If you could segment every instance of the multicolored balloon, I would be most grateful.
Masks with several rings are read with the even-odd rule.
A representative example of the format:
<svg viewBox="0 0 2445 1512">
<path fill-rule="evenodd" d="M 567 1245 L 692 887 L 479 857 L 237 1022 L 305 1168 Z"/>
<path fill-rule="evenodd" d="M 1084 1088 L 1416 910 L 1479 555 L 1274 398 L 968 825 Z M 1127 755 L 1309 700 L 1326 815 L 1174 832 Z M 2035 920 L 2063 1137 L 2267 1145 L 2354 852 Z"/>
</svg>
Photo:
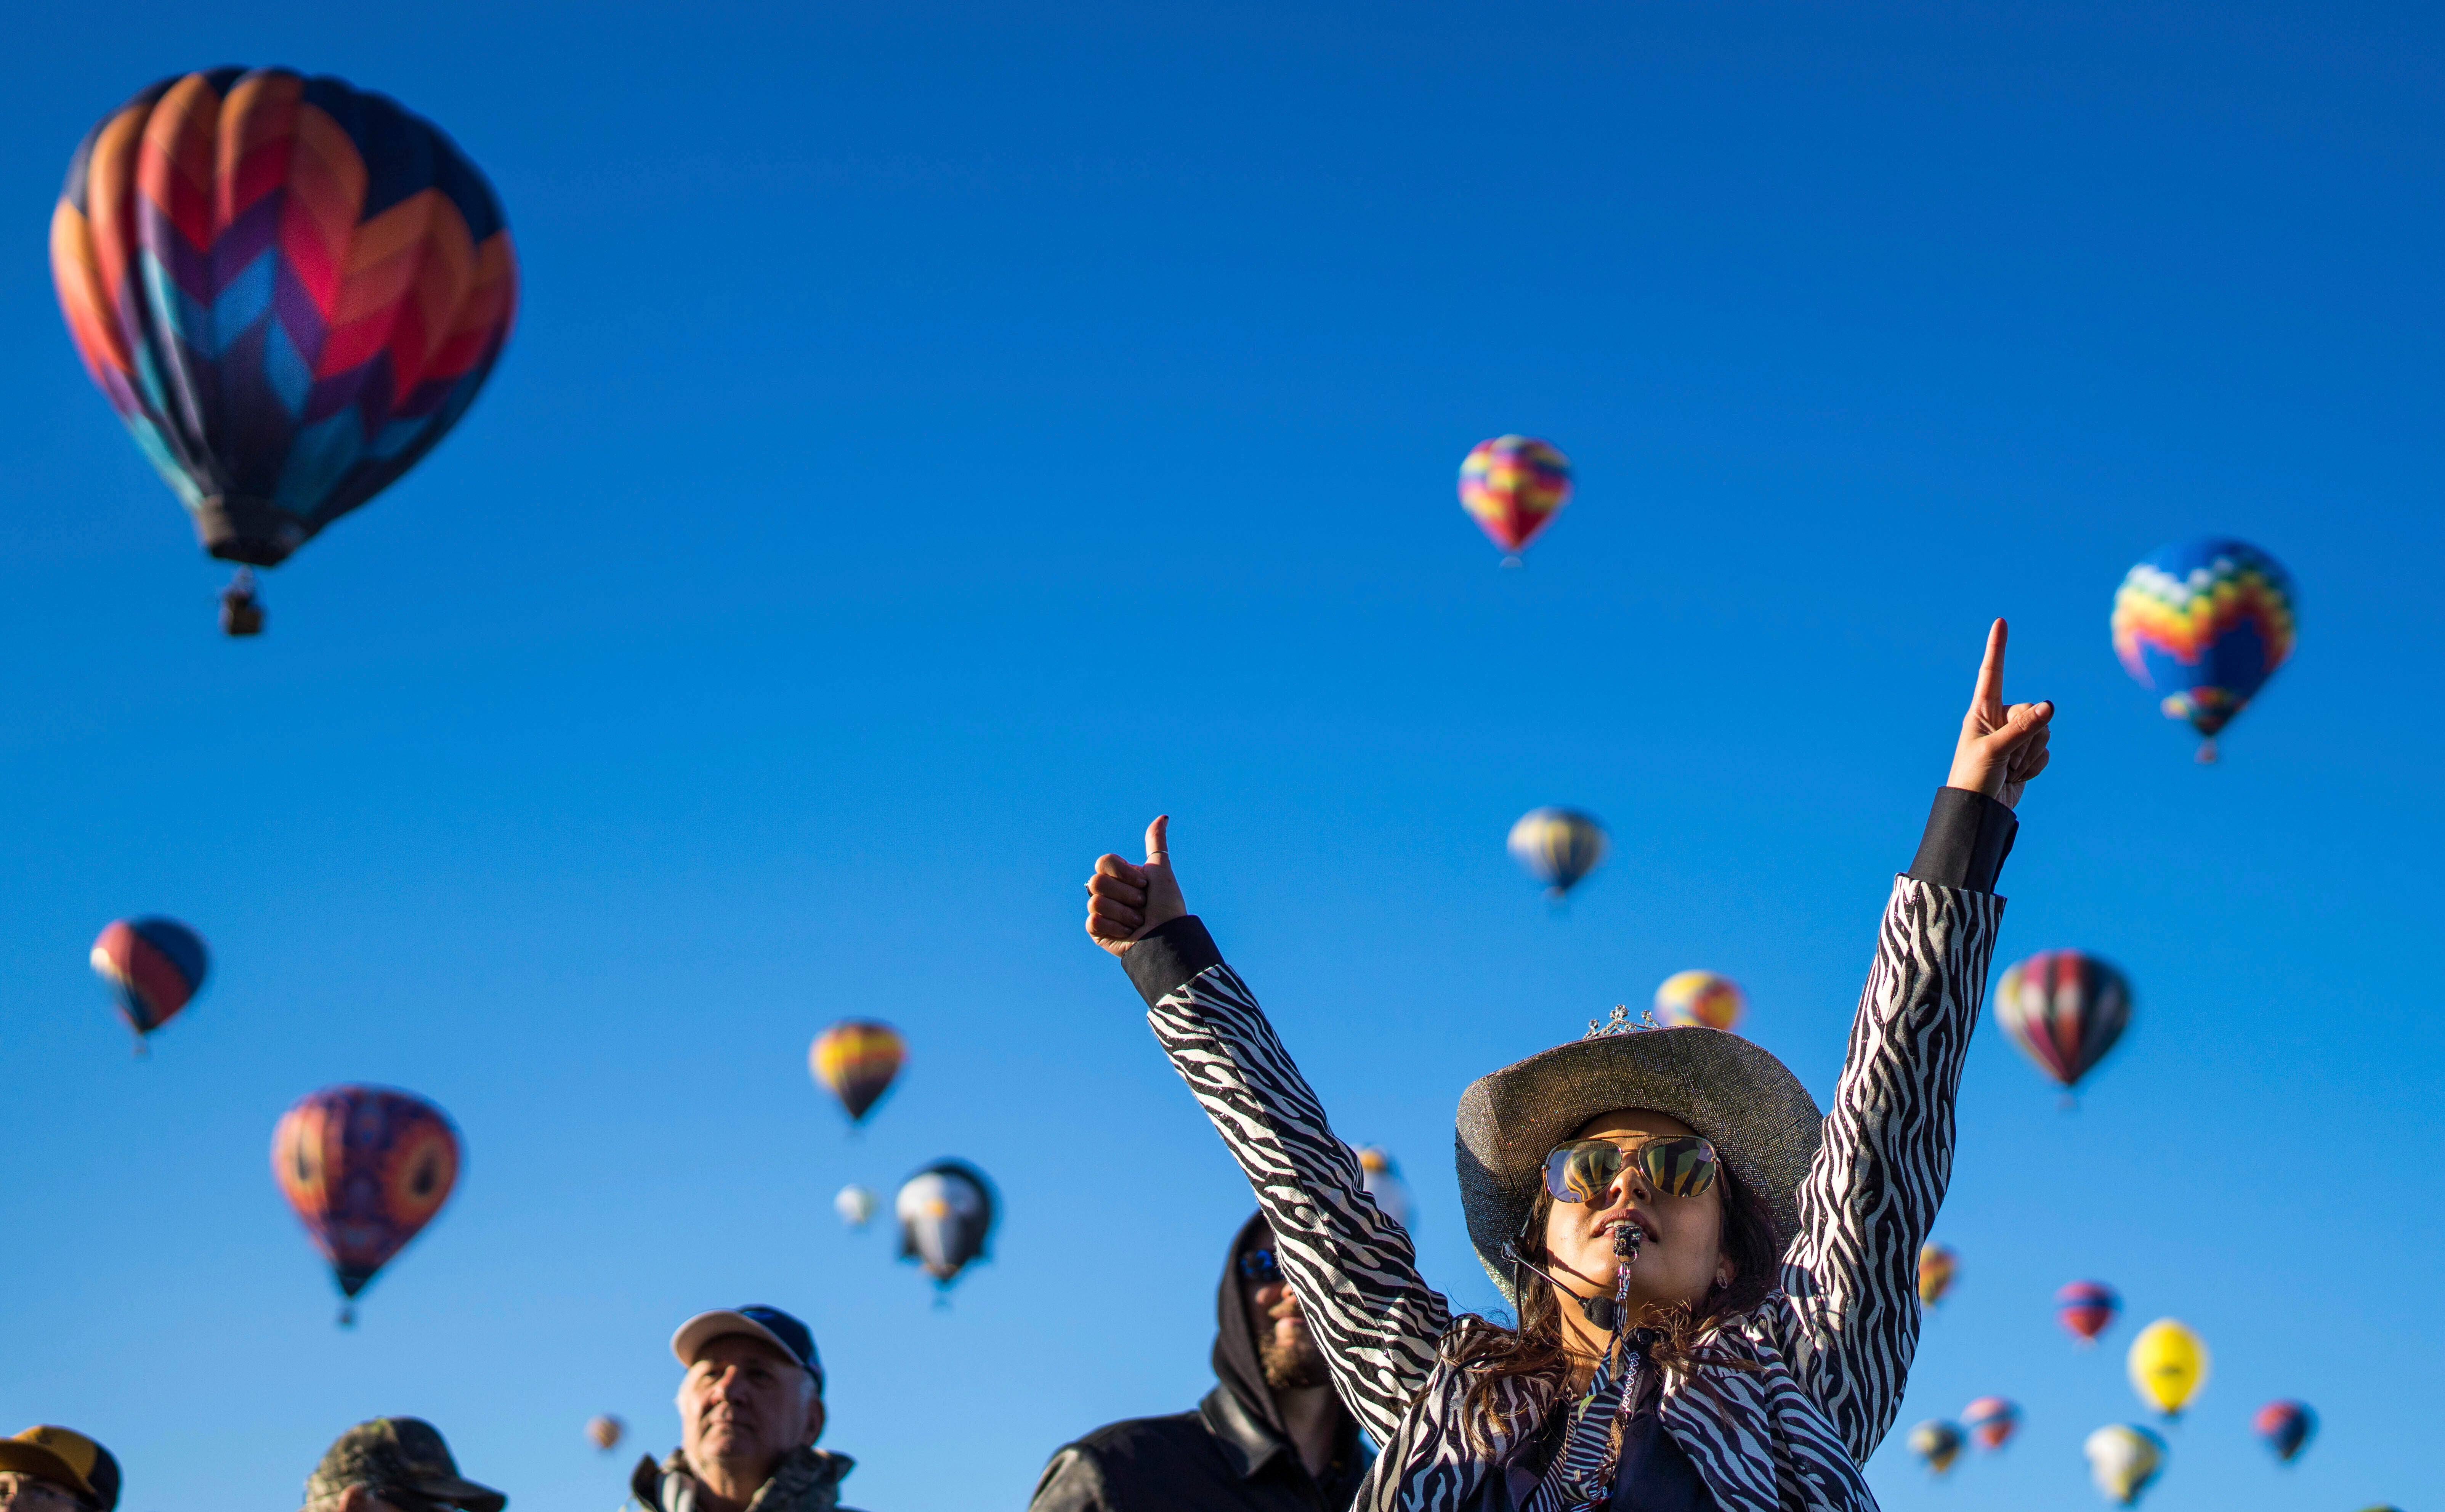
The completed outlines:
<svg viewBox="0 0 2445 1512">
<path fill-rule="evenodd" d="M 1931 1420 L 1915 1425 L 1907 1435 L 1907 1445 L 1912 1453 L 1934 1474 L 1940 1476 L 1947 1472 L 1959 1455 L 1964 1441 L 1960 1428 L 1949 1422 Z"/>
<path fill-rule="evenodd" d="M 1511 855 L 1529 874 L 1547 885 L 1549 895 L 1558 901 L 1602 862 L 1608 844 L 1605 831 L 1595 818 L 1577 811 L 1548 807 L 1531 811 L 1517 821 L 1510 831 L 1507 844 Z"/>
<path fill-rule="evenodd" d="M 2202 737 L 2199 760 L 2214 760 L 2214 737 L 2243 708 L 2291 654 L 2295 630 L 2294 589 L 2283 568 L 2264 552 L 2239 540 L 2206 538 L 2168 546 L 2131 569 L 2116 596 L 2111 624 L 2115 650 L 2129 675 L 2144 687 L 2160 694 L 2165 716 L 2188 721 Z"/>
<path fill-rule="evenodd" d="M 122 1017 L 138 1037 L 140 1051 L 147 1036 L 179 1013 L 200 990 L 210 970 L 206 943 L 188 926 L 164 917 L 141 917 L 113 922 L 98 936 L 90 952 L 91 967 L 112 990 Z"/>
<path fill-rule="evenodd" d="M 2283 1463 L 2289 1464 L 2297 1457 L 2316 1431 L 2315 1413 L 2305 1404 L 2290 1400 L 2277 1400 L 2265 1404 L 2252 1417 L 2252 1430 Z"/>
<path fill-rule="evenodd" d="M 1957 1254 L 1949 1247 L 1928 1242 L 1920 1250 L 1917 1262 L 1916 1279 L 1917 1294 L 1923 1304 L 1932 1305 L 1940 1301 L 1952 1285 L 1957 1267 Z"/>
<path fill-rule="evenodd" d="M 599 1414 L 588 1419 L 586 1428 L 587 1435 L 599 1450 L 607 1453 L 614 1449 L 625 1436 L 625 1422 L 617 1416 L 610 1414 Z"/>
<path fill-rule="evenodd" d="M 1962 1422 L 1975 1444 L 1984 1450 L 1999 1450 L 2012 1437 L 2021 1421 L 2021 1409 L 2007 1398 L 1989 1395 L 1973 1399 L 1963 1411 Z"/>
<path fill-rule="evenodd" d="M 1654 1021 L 1667 1027 L 1702 1027 L 1729 1032 L 1745 1014 L 1745 1002 L 1740 987 L 1728 978 L 1703 970 L 1688 970 L 1671 975 L 1659 986 L 1654 997 Z"/>
<path fill-rule="evenodd" d="M 2112 1287 L 2097 1281 L 2079 1281 L 2063 1286 L 2056 1296 L 2058 1320 L 2085 1345 L 2092 1344 L 2113 1323 L 2120 1310 L 2120 1299 Z"/>
<path fill-rule="evenodd" d="M 2067 1091 L 2084 1077 L 2117 1043 L 2130 1022 L 2133 1001 L 2128 982 L 2118 970 L 2098 958 L 2074 950 L 2042 951 L 2007 968 L 1996 992 L 1995 1015 L 2007 1036 L 2044 1073 Z"/>
<path fill-rule="evenodd" d="M 272 1168 L 280 1188 L 332 1267 L 339 1289 L 351 1302 L 374 1278 L 438 1213 L 452 1191 L 461 1160 L 461 1146 L 451 1121 L 437 1106 L 407 1092 L 346 1084 L 308 1094 L 287 1111 L 275 1129 L 271 1150 Z M 352 1306 L 344 1306 L 339 1319 L 345 1325 L 354 1322 Z"/>
<path fill-rule="evenodd" d="M 1372 1146 L 1359 1148 L 1356 1153 L 1361 1171 L 1363 1188 L 1374 1202 L 1379 1211 L 1405 1230 L 1411 1230 L 1413 1214 L 1412 1196 L 1390 1153 L 1380 1147 Z"/>
<path fill-rule="evenodd" d="M 516 305 L 516 264 L 498 201 L 481 175 L 440 131 L 384 97 L 284 69 L 223 67 L 159 81 L 104 118 L 77 147 L 51 223 L 51 265 L 62 312 L 88 372 L 188 512 L 210 555 L 256 567 L 273 567 L 338 517 L 365 503 L 419 461 L 463 415 L 498 358 Z"/>
<path fill-rule="evenodd" d="M 894 1204 L 901 1230 L 901 1259 L 914 1259 L 945 1290 L 970 1263 L 986 1257 L 987 1242 L 998 1215 L 991 1185 L 977 1168 L 957 1160 L 942 1160 L 922 1169 L 902 1185 Z"/>
<path fill-rule="evenodd" d="M 2123 1507 L 2135 1504 L 2148 1486 L 2161 1474 L 2168 1453 L 2163 1440 L 2147 1428 L 2132 1425 L 2111 1425 L 2093 1431 L 2082 1446 L 2094 1482 L 2103 1494 Z"/>
<path fill-rule="evenodd" d="M 854 1125 L 862 1121 L 890 1087 L 905 1061 L 905 1044 L 899 1033 L 887 1023 L 850 1018 L 831 1025 L 815 1038 L 810 1050 L 810 1068 L 814 1078 L 839 1100 Z"/>
<path fill-rule="evenodd" d="M 2130 1380 L 2138 1396 L 2170 1419 L 2176 1418 L 2208 1381 L 2212 1358 L 2201 1337 L 2178 1320 L 2163 1317 L 2146 1326 L 2135 1338 L 2126 1361 Z"/>
<path fill-rule="evenodd" d="M 1567 501 L 1572 488 L 1570 461 L 1548 441 L 1518 435 L 1506 435 L 1478 443 L 1465 457 L 1459 476 L 1459 499 L 1487 535 L 1507 553 L 1504 565 L 1518 565 L 1519 555 Z"/>
<path fill-rule="evenodd" d="M 836 1212 L 847 1225 L 854 1229 L 863 1229 L 879 1208 L 879 1199 L 873 1191 L 860 1185 L 850 1184 L 843 1186 L 835 1196 L 833 1204 Z"/>
</svg>

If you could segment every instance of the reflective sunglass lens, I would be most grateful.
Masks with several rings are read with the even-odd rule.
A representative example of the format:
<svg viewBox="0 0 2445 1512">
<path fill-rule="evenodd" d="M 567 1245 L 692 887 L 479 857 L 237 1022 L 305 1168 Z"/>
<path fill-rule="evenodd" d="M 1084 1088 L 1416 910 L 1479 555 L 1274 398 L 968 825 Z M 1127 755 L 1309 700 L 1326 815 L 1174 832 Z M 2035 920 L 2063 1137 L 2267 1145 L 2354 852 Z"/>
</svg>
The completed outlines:
<svg viewBox="0 0 2445 1512">
<path fill-rule="evenodd" d="M 1577 1204 L 1592 1201 L 1611 1187 L 1620 1172 L 1624 1159 L 1618 1148 L 1607 1142 L 1588 1141 L 1564 1146 L 1550 1153 L 1545 1164 L 1545 1184 L 1550 1196 L 1558 1203 Z"/>
<path fill-rule="evenodd" d="M 1717 1155 L 1708 1141 L 1693 1137 L 1651 1141 L 1639 1149 L 1640 1167 L 1652 1185 L 1660 1193 L 1674 1196 L 1696 1196 L 1711 1188 L 1717 1173 Z"/>
<path fill-rule="evenodd" d="M 1263 1282 L 1278 1279 L 1281 1275 L 1277 1258 L 1269 1248 L 1246 1251 L 1240 1257 L 1239 1269 L 1242 1279 Z"/>
</svg>

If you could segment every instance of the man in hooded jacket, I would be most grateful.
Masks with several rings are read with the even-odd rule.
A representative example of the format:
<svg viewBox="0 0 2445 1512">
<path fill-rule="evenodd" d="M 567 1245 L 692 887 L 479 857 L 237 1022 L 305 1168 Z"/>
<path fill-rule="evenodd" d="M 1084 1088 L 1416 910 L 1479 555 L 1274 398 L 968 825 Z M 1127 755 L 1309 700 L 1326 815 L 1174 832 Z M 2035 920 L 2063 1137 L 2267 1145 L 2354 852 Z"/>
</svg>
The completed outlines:
<svg viewBox="0 0 2445 1512">
<path fill-rule="evenodd" d="M 1350 1504 L 1372 1457 L 1331 1386 L 1329 1372 L 1274 1258 L 1272 1234 L 1260 1213 L 1242 1225 L 1228 1254 L 1218 1297 L 1218 1333 L 1211 1358 L 1219 1382 L 1193 1411 L 1116 1422 L 1059 1449 L 1042 1473 L 1029 1512 L 1340 1512 Z"/>
</svg>

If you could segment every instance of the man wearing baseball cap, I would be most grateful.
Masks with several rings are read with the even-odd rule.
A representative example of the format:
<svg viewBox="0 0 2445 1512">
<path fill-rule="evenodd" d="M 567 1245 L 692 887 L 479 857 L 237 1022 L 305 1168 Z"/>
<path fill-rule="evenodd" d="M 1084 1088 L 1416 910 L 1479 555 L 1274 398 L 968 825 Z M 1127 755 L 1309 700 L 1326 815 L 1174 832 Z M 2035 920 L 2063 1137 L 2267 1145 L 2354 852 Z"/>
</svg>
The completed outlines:
<svg viewBox="0 0 2445 1512">
<path fill-rule="evenodd" d="M 121 1494 L 121 1471 L 113 1456 L 93 1440 L 65 1428 L 39 1425 L 0 1442 L 0 1507 L 18 1512 L 113 1512 Z"/>
<path fill-rule="evenodd" d="M 501 1512 L 509 1499 L 502 1493 L 461 1477 L 444 1439 L 429 1423 L 410 1417 L 383 1417 L 348 1428 L 328 1449 L 305 1485 L 306 1512 L 441 1512 L 452 1507 L 466 1512 Z"/>
<path fill-rule="evenodd" d="M 838 1484 L 855 1464 L 849 1457 L 813 1447 L 826 1424 L 823 1369 L 811 1334 L 802 1321 L 775 1308 L 758 1304 L 700 1314 L 683 1323 L 671 1339 L 672 1352 L 686 1370 L 676 1400 L 681 1424 L 682 1446 L 659 1465 L 646 1456 L 632 1476 L 631 1488 L 642 1512 L 840 1512 Z"/>
</svg>

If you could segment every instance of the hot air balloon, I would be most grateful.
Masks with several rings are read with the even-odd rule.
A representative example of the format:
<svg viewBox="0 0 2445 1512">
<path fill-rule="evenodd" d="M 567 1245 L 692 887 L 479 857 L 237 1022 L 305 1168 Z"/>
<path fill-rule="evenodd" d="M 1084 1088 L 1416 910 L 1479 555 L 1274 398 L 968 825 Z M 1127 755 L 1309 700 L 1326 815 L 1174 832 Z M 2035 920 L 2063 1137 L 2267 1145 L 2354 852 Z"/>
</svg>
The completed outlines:
<svg viewBox="0 0 2445 1512">
<path fill-rule="evenodd" d="M 873 1191 L 860 1185 L 850 1184 L 843 1186 L 836 1195 L 833 1205 L 844 1223 L 852 1228 L 862 1228 L 868 1223 L 879 1206 L 879 1199 Z"/>
<path fill-rule="evenodd" d="M 2265 1404 L 2252 1417 L 2252 1430 L 2283 1463 L 2288 1464 L 2296 1458 L 2316 1431 L 2316 1416 L 2305 1404 L 2289 1400 L 2278 1400 Z"/>
<path fill-rule="evenodd" d="M 2132 569 L 2116 595 L 2111 624 L 2115 651 L 2131 677 L 2161 697 L 2165 716 L 2188 721 L 2202 737 L 2198 759 L 2215 759 L 2214 736 L 2238 714 L 2292 652 L 2295 625 L 2294 589 L 2283 568 L 2258 549 L 2235 540 L 2209 538 L 2170 545 Z"/>
<path fill-rule="evenodd" d="M 599 1450 L 607 1453 L 614 1449 L 625 1436 L 625 1423 L 617 1415 L 599 1414 L 588 1419 L 586 1428 L 587 1435 Z"/>
<path fill-rule="evenodd" d="M 1745 1012 L 1745 998 L 1733 980 L 1709 971 L 1692 970 L 1672 974 L 1658 987 L 1654 999 L 1654 1020 L 1667 1027 L 1703 1027 L 1725 1031 L 1731 1030 Z"/>
<path fill-rule="evenodd" d="M 205 943 L 183 924 L 163 917 L 142 917 L 113 922 L 98 937 L 89 954 L 93 969 L 111 987 L 121 1015 L 137 1036 L 138 1053 L 142 1054 L 146 1037 L 180 1012 L 202 987 L 210 967 Z"/>
<path fill-rule="evenodd" d="M 516 268 L 500 206 L 481 175 L 437 128 L 386 99 L 332 78 L 229 66 L 159 81 L 97 123 L 76 149 L 51 225 L 51 264 L 62 312 L 88 372 L 183 505 L 211 556 L 272 568 L 339 516 L 365 503 L 419 461 L 461 417 L 493 368 L 513 320 Z M 226 625 L 236 635 L 261 626 L 244 569 Z"/>
<path fill-rule="evenodd" d="M 1389 1152 L 1379 1147 L 1370 1146 L 1356 1151 L 1362 1176 L 1363 1189 L 1373 1199 L 1379 1211 L 1406 1230 L 1411 1229 L 1413 1209 L 1411 1194 Z"/>
<path fill-rule="evenodd" d="M 1484 532 L 1506 554 L 1502 565 L 1519 567 L 1522 551 L 1567 501 L 1572 488 L 1570 462 L 1551 442 L 1518 435 L 1506 435 L 1478 443 L 1465 457 L 1460 473 L 1460 500 Z"/>
<path fill-rule="evenodd" d="M 2170 1419 L 2176 1418 L 2206 1383 L 2212 1364 L 2207 1347 L 2195 1333 L 2175 1319 L 2162 1318 L 2149 1324 L 2136 1336 L 2127 1357 L 2127 1369 L 2133 1387 L 2141 1398 Z"/>
<path fill-rule="evenodd" d="M 1923 1304 L 1932 1305 L 1940 1301 L 1950 1289 L 1953 1281 L 1957 1265 L 1957 1255 L 1950 1248 L 1929 1242 L 1921 1248 L 1918 1259 L 1916 1288 Z"/>
<path fill-rule="evenodd" d="M 2003 1397 L 1990 1395 L 1973 1399 L 1963 1411 L 1962 1423 L 1977 1446 L 1986 1450 L 2000 1449 L 2012 1436 L 2019 1425 L 2021 1412 L 2017 1405 Z"/>
<path fill-rule="evenodd" d="M 326 1089 L 300 1099 L 280 1118 L 271 1146 L 272 1167 L 280 1188 L 332 1267 L 338 1286 L 349 1303 L 438 1213 L 453 1188 L 461 1159 L 459 1140 L 448 1117 L 433 1104 L 411 1093 L 384 1088 L 350 1085 Z M 353 1305 L 344 1305 L 339 1319 L 345 1325 L 354 1322 Z"/>
<path fill-rule="evenodd" d="M 2071 950 L 2042 951 L 2007 968 L 1997 990 L 1994 1014 L 2009 1037 L 2044 1073 L 2068 1092 L 2099 1063 L 2123 1034 L 2131 1017 L 2132 998 L 2127 981 L 2117 969 L 2098 958 Z"/>
<path fill-rule="evenodd" d="M 2102 1493 L 2122 1506 L 2132 1506 L 2162 1471 L 2167 1452 L 2163 1440 L 2147 1428 L 2130 1425 L 2111 1425 L 2093 1431 L 2082 1446 L 2095 1483 Z"/>
<path fill-rule="evenodd" d="M 1931 1420 L 1915 1425 L 1907 1436 L 1908 1448 L 1934 1474 L 1940 1476 L 1949 1470 L 1960 1452 L 1964 1439 L 1959 1428 L 1949 1422 Z"/>
<path fill-rule="evenodd" d="M 1525 814 L 1513 826 L 1508 838 L 1509 852 L 1525 870 L 1548 887 L 1548 896 L 1558 902 L 1601 862 L 1607 847 L 1606 831 L 1595 818 L 1579 812 L 1558 808 L 1540 808 Z"/>
<path fill-rule="evenodd" d="M 2118 1315 L 2120 1303 L 2118 1294 L 2102 1282 L 2080 1281 L 2068 1284 L 2059 1291 L 2056 1297 L 2059 1321 L 2084 1344 L 2092 1344 Z"/>
<path fill-rule="evenodd" d="M 901 1230 L 901 1258 L 918 1260 L 922 1269 L 946 1290 L 969 1263 L 986 1257 L 986 1243 L 997 1218 L 997 1205 L 989 1181 L 972 1167 L 956 1160 L 942 1160 L 923 1168 L 901 1187 L 894 1204 Z"/>
<path fill-rule="evenodd" d="M 817 1036 L 811 1047 L 810 1061 L 812 1074 L 840 1101 L 854 1125 L 861 1122 L 892 1084 L 904 1063 L 905 1049 L 902 1036 L 887 1024 L 870 1020 L 849 1019 L 835 1023 Z"/>
</svg>

